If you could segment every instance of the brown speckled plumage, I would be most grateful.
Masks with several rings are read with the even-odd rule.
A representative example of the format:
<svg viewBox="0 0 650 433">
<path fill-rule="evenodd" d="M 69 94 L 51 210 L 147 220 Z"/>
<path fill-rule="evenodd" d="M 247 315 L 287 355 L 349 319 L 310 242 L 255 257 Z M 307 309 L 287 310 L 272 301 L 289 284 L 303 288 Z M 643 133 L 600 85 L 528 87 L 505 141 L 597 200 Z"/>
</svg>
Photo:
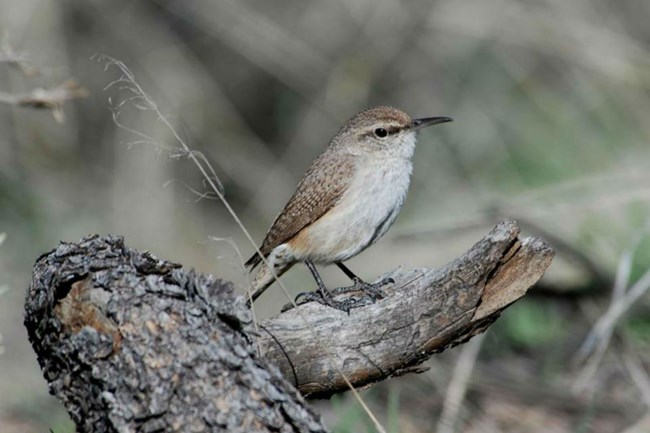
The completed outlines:
<svg viewBox="0 0 650 433">
<path fill-rule="evenodd" d="M 342 155 L 335 163 L 325 154 L 321 154 L 312 164 L 298 185 L 297 189 L 276 219 L 269 230 L 260 248 L 262 254 L 266 257 L 273 249 L 282 244 L 289 241 L 302 230 L 321 217 L 334 206 L 345 191 L 354 170 L 353 158 L 348 155 Z M 245 264 L 253 268 L 261 262 L 259 254 L 254 254 Z"/>
</svg>

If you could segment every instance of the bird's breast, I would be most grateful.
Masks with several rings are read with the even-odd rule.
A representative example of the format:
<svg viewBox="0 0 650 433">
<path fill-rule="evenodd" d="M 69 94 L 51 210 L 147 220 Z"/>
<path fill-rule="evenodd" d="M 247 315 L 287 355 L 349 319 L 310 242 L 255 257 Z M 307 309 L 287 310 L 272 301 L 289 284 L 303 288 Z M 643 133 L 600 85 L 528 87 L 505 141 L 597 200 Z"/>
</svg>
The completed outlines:
<svg viewBox="0 0 650 433">
<path fill-rule="evenodd" d="M 313 223 L 297 236 L 293 244 L 304 252 L 304 258 L 319 262 L 330 262 L 346 260 L 357 254 L 383 236 L 394 221 L 404 202 L 409 187 L 412 168 L 410 159 L 398 158 L 378 158 L 360 161 L 357 165 L 347 190 L 336 205 L 322 217 Z"/>
</svg>

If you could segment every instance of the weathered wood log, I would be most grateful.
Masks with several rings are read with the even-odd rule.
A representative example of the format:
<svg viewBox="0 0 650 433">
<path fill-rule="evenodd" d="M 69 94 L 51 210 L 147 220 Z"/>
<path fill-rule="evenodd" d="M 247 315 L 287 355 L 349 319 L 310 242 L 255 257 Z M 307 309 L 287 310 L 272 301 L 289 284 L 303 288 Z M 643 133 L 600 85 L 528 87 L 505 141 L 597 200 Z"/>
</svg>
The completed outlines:
<svg viewBox="0 0 650 433">
<path fill-rule="evenodd" d="M 357 306 L 348 314 L 313 303 L 301 305 L 260 324 L 260 333 L 256 332 L 243 298 L 235 296 L 230 284 L 126 248 L 121 238 L 92 236 L 77 243 L 62 243 L 57 249 L 37 259 L 26 301 L 25 324 L 51 392 L 62 400 L 81 432 L 144 431 L 326 431 L 319 418 L 306 404 L 302 397 L 324 397 L 346 389 L 341 372 L 357 387 L 368 386 L 386 378 L 418 370 L 418 365 L 432 354 L 461 343 L 487 328 L 507 306 L 524 295 L 549 265 L 554 253 L 542 239 L 518 239 L 518 226 L 506 220 L 462 256 L 440 270 L 396 271 L 389 275 L 397 282 L 386 290 L 386 297 L 372 305 L 359 296 Z"/>
<path fill-rule="evenodd" d="M 501 311 L 518 299 L 541 277 L 553 258 L 554 252 L 545 241 L 538 238 L 518 239 L 519 229 L 515 222 L 506 220 L 500 223 L 485 237 L 464 254 L 440 270 L 418 269 L 407 271 L 397 270 L 384 276 L 393 278 L 396 284 L 386 288 L 386 299 L 354 310 L 349 315 L 312 302 L 286 312 L 261 324 L 263 334 L 259 341 L 262 356 L 280 368 L 281 372 L 307 397 L 325 397 L 348 388 L 341 374 L 345 374 L 355 387 L 364 387 L 393 376 L 398 376 L 411 371 L 421 371 L 419 365 L 433 354 L 462 343 L 484 330 L 497 319 Z"/>
</svg>

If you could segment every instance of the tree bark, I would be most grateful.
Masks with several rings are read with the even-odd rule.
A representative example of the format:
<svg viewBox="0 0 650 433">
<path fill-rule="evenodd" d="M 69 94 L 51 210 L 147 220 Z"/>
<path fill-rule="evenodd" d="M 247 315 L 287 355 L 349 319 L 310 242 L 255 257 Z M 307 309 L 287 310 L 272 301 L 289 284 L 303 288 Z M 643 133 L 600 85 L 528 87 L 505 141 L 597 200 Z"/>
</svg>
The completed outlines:
<svg viewBox="0 0 650 433">
<path fill-rule="evenodd" d="M 517 223 L 505 220 L 475 246 L 442 269 L 398 270 L 388 274 L 396 283 L 385 289 L 386 297 L 372 304 L 362 295 L 346 293 L 337 296 L 357 300 L 349 315 L 312 302 L 296 307 L 260 324 L 257 332 L 243 298 L 235 296 L 231 284 L 209 276 L 182 270 L 180 266 L 126 248 L 121 238 L 92 236 L 77 243 L 65 243 L 37 260 L 26 300 L 25 325 L 51 392 L 62 400 L 81 432 L 143 431 L 314 432 L 327 431 L 317 415 L 306 404 L 303 397 L 325 397 L 347 389 L 341 373 L 356 387 L 366 387 L 384 379 L 420 369 L 419 365 L 434 353 L 463 342 L 486 329 L 508 305 L 521 297 L 542 275 L 555 254 L 543 240 L 533 238 L 519 239 Z"/>
<path fill-rule="evenodd" d="M 254 332 L 251 316 L 242 297 L 235 297 L 231 284 L 209 276 L 183 270 L 177 265 L 125 248 L 122 238 L 93 236 L 76 243 L 65 243 L 37 260 L 26 301 L 25 325 L 51 392 L 62 400 L 80 432 L 279 432 L 326 432 L 319 418 L 290 383 L 285 380 L 276 368 L 257 356 L 251 336 Z"/>
</svg>

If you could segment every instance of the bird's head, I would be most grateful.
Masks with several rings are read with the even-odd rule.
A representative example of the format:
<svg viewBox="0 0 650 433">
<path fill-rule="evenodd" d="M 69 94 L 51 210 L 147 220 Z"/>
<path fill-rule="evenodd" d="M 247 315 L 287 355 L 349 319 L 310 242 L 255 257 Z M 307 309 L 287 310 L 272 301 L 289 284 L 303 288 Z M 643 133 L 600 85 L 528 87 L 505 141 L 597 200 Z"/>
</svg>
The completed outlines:
<svg viewBox="0 0 650 433">
<path fill-rule="evenodd" d="M 347 121 L 332 141 L 354 153 L 370 153 L 379 155 L 412 157 L 417 134 L 420 129 L 429 126 L 452 121 L 450 117 L 432 117 L 413 119 L 402 111 L 392 107 L 384 106 L 379 106 L 361 112 Z"/>
</svg>

